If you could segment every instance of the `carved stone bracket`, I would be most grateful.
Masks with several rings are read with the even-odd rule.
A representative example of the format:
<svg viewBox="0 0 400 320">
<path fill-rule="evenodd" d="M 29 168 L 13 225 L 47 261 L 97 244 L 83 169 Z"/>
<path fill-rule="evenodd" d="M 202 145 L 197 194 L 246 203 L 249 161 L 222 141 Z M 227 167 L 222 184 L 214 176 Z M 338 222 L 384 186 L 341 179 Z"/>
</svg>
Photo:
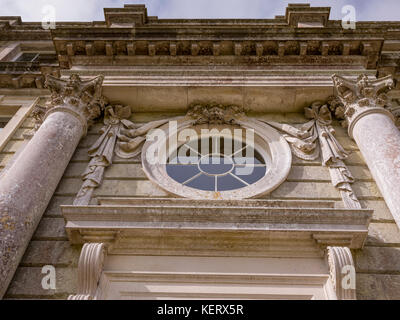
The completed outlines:
<svg viewBox="0 0 400 320">
<path fill-rule="evenodd" d="M 348 247 L 328 247 L 326 253 L 326 258 L 329 266 L 330 272 L 330 280 L 334 288 L 336 293 L 337 299 L 342 300 L 356 300 L 355 276 L 356 276 L 352 254 Z"/>
<path fill-rule="evenodd" d="M 67 300 L 95 300 L 99 282 L 103 267 L 105 256 L 106 258 L 106 248 L 105 244 L 101 243 L 85 243 L 82 249 L 78 265 L 78 287 L 76 295 L 70 295 Z"/>
<path fill-rule="evenodd" d="M 88 152 L 91 159 L 86 169 L 82 175 L 84 181 L 74 201 L 74 205 L 89 205 L 94 189 L 100 185 L 102 181 L 105 169 L 112 164 L 115 145 L 118 136 L 122 126 L 122 122 L 124 118 L 129 118 L 131 114 L 131 110 L 129 106 L 115 105 L 117 106 L 110 106 L 106 107 L 104 115 L 104 125 L 100 131 L 101 135 Z"/>
</svg>

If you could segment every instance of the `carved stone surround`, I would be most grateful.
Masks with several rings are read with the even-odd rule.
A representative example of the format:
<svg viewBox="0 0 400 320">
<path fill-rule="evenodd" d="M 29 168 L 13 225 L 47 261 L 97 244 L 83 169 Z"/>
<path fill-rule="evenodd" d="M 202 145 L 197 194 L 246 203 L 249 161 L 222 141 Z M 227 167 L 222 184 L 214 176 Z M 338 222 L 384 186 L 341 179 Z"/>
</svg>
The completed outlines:
<svg viewBox="0 0 400 320">
<path fill-rule="evenodd" d="M 321 259 L 303 258 L 282 258 L 278 259 L 268 258 L 212 257 L 178 257 L 107 255 L 105 243 L 87 243 L 82 247 L 78 268 L 78 287 L 77 294 L 69 296 L 68 300 L 138 299 L 142 298 L 149 299 L 177 298 L 184 299 L 219 299 L 223 298 L 238 299 L 307 299 L 356 300 L 355 286 L 356 282 L 352 255 L 349 247 L 328 247 L 325 256 L 327 266 L 323 266 Z M 296 268 L 290 267 L 296 262 Z M 231 266 L 226 269 L 226 263 Z"/>
</svg>

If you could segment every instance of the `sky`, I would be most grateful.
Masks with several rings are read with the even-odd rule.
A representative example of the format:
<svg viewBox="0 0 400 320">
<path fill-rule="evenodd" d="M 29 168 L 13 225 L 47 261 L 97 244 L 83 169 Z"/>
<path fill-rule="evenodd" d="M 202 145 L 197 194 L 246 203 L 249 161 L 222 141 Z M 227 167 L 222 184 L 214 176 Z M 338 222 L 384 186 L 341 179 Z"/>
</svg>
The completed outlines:
<svg viewBox="0 0 400 320">
<path fill-rule="evenodd" d="M 121 7 L 125 4 L 145 4 L 148 10 L 148 15 L 166 19 L 171 18 L 247 18 L 271 19 L 276 15 L 284 15 L 287 3 L 309 3 L 313 6 L 332 6 L 330 19 L 339 20 L 346 15 L 341 13 L 344 5 L 352 5 L 356 10 L 356 21 L 400 21 L 400 0 L 288 0 L 171 0 L 46 0 L 0 0 L 0 16 L 21 16 L 24 21 L 42 21 L 47 13 L 45 9 L 48 4 L 54 7 L 56 21 L 104 21 L 103 7 Z"/>
</svg>

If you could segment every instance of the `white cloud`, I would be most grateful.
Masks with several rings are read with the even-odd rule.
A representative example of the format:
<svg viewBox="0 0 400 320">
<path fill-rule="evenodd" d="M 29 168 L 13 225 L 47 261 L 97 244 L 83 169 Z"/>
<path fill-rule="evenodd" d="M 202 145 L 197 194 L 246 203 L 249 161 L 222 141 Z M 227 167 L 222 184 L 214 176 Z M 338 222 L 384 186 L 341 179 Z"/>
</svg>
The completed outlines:
<svg viewBox="0 0 400 320">
<path fill-rule="evenodd" d="M 305 0 L 182 0 L 133 0 L 129 1 L 119 0 L 0 0 L 0 15 L 22 16 L 23 21 L 41 21 L 43 17 L 42 8 L 47 5 L 53 5 L 56 10 L 56 21 L 81 21 L 104 20 L 103 7 L 123 7 L 123 3 L 135 3 L 146 4 L 149 15 L 157 16 L 164 18 L 272 18 L 276 15 L 284 15 L 287 3 L 309 3 L 313 6 L 331 6 L 331 19 L 341 19 L 341 8 L 345 5 L 350 4 L 356 8 L 357 20 L 400 20 L 400 0 L 394 0 Z"/>
</svg>

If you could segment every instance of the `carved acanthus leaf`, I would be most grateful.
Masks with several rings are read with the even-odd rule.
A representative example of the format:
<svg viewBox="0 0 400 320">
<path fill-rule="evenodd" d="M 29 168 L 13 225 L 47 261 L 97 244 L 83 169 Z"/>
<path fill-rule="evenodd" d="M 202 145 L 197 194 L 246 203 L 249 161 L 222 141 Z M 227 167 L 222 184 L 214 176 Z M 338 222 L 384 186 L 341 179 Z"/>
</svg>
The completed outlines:
<svg viewBox="0 0 400 320">
<path fill-rule="evenodd" d="M 394 84 L 392 76 L 387 76 L 379 79 L 371 80 L 365 75 L 360 75 L 356 81 L 352 81 L 336 75 L 332 75 L 335 91 L 335 95 L 344 107 L 340 106 L 332 99 L 330 104 L 332 110 L 337 109 L 340 111 L 334 113 L 341 118 L 342 116 L 345 120 L 344 125 L 349 127 L 349 134 L 351 138 L 354 125 L 360 117 L 369 113 L 374 112 L 390 114 L 386 109 L 389 107 L 390 102 L 387 93 L 393 88 Z"/>
<path fill-rule="evenodd" d="M 68 109 L 80 115 L 85 123 L 99 117 L 107 104 L 107 100 L 102 95 L 102 83 L 104 79 L 104 76 L 99 76 L 93 79 L 84 81 L 76 74 L 72 74 L 68 80 L 63 80 L 47 74 L 45 86 L 51 91 L 51 101 L 47 104 L 48 114 L 58 108 Z"/>
<path fill-rule="evenodd" d="M 392 76 L 388 76 L 374 80 L 370 80 L 367 75 L 363 74 L 358 77 L 357 81 L 351 81 L 337 75 L 332 76 L 336 92 L 338 97 L 344 105 L 352 104 L 361 101 L 366 100 L 360 103 L 363 105 L 379 106 L 383 107 L 387 103 L 388 99 L 386 93 L 394 87 L 394 82 Z"/>
</svg>

